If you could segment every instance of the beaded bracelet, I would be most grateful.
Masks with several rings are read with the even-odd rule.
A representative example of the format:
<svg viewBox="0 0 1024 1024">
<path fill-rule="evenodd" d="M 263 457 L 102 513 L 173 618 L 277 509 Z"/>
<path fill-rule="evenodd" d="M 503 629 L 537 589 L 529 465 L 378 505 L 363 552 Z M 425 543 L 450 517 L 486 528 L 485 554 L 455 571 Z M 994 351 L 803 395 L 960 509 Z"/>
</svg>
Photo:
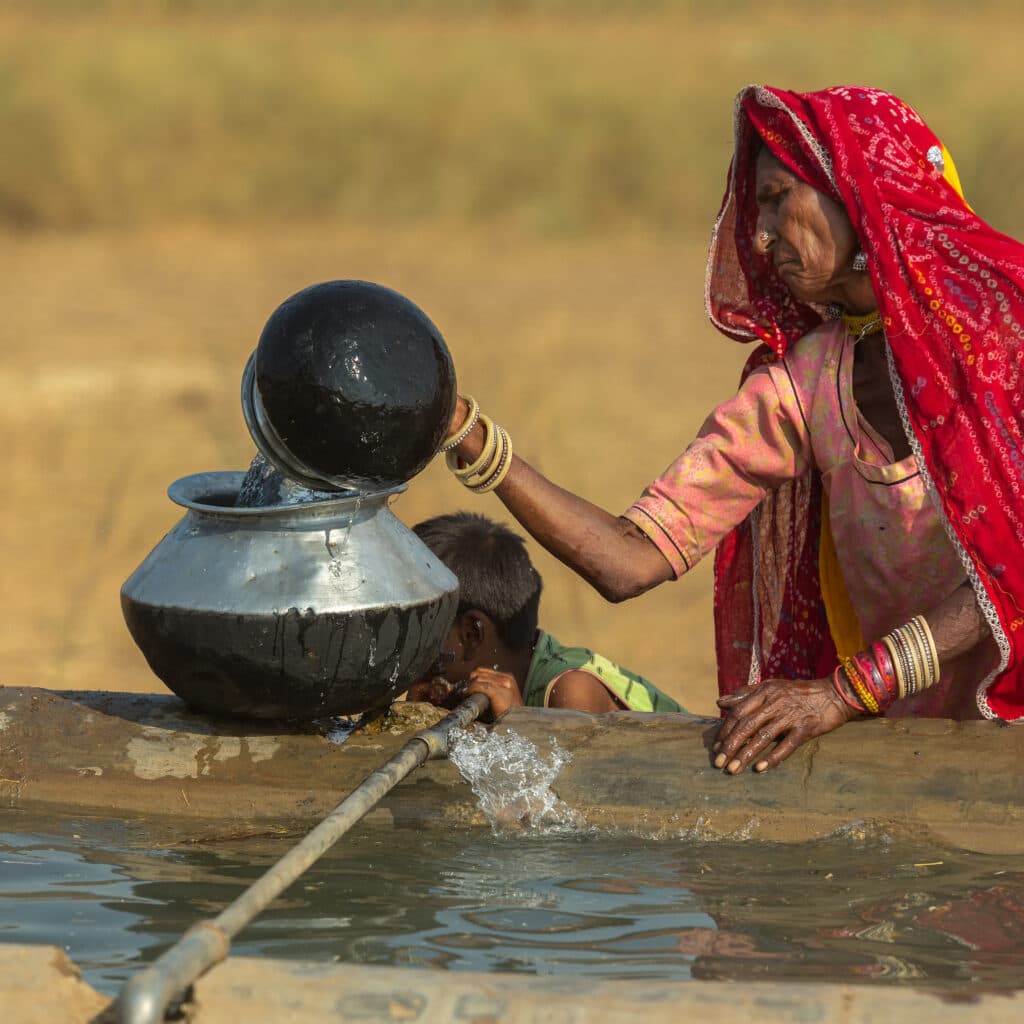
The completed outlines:
<svg viewBox="0 0 1024 1024">
<path fill-rule="evenodd" d="M 877 672 L 872 659 L 865 651 L 859 654 L 853 655 L 850 659 L 852 666 L 856 669 L 858 677 L 874 700 L 880 711 L 885 704 L 885 693 L 879 677 L 876 683 Z"/>
<path fill-rule="evenodd" d="M 865 709 L 869 714 L 878 714 L 880 710 L 877 700 L 866 685 L 852 657 L 844 657 L 841 662 L 844 672 Z"/>
<path fill-rule="evenodd" d="M 480 407 L 477 401 L 471 395 L 462 396 L 469 404 L 470 408 L 462 427 L 455 436 L 449 439 L 438 449 L 438 453 L 445 453 L 456 449 L 470 434 L 480 415 Z"/>
</svg>

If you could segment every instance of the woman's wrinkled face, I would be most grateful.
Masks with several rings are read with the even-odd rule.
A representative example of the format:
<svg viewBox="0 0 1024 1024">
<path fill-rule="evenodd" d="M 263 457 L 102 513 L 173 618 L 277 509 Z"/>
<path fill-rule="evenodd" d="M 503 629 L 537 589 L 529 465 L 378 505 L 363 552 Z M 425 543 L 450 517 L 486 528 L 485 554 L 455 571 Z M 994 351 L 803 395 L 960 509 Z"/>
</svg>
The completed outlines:
<svg viewBox="0 0 1024 1024">
<path fill-rule="evenodd" d="M 801 180 L 774 157 L 767 147 L 762 147 L 756 163 L 756 197 L 758 216 L 753 244 L 756 251 L 771 258 L 778 274 L 794 296 L 800 301 L 824 304 L 841 300 L 853 274 L 852 260 L 859 248 L 859 241 L 843 206 L 839 203 Z"/>
</svg>

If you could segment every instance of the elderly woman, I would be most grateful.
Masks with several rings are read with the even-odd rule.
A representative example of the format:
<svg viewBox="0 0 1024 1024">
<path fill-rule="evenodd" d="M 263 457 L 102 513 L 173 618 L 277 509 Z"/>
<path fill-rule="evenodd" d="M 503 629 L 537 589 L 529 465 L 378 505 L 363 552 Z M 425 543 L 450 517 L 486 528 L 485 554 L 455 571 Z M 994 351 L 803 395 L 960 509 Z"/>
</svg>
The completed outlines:
<svg viewBox="0 0 1024 1024">
<path fill-rule="evenodd" d="M 621 518 L 559 488 L 512 454 L 507 433 L 460 398 L 447 447 L 449 467 L 473 490 L 492 490 L 535 538 L 612 602 L 630 598 L 683 573 L 716 548 L 715 607 L 722 723 L 714 763 L 730 773 L 773 768 L 802 743 L 860 716 L 882 714 L 1020 720 L 1024 714 L 1020 635 L 1024 635 L 1024 458 L 1021 433 L 1024 351 L 1024 247 L 984 223 L 963 199 L 950 155 L 913 109 L 892 95 L 872 89 L 838 88 L 806 94 L 749 86 L 737 98 L 733 155 L 725 197 L 713 232 L 706 281 L 707 314 L 719 331 L 739 341 L 759 341 L 736 396 L 713 412 L 695 440 Z"/>
</svg>

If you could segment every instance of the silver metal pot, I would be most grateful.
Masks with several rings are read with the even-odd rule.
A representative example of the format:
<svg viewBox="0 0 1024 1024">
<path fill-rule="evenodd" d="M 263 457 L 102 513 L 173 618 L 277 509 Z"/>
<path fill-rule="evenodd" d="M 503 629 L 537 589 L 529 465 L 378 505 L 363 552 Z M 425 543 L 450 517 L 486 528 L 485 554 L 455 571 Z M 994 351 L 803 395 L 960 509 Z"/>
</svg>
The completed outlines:
<svg viewBox="0 0 1024 1024">
<path fill-rule="evenodd" d="M 367 711 L 386 704 L 424 674 L 436 658 L 456 611 L 458 580 L 388 508 L 388 502 L 404 485 L 368 494 L 350 494 L 297 504 L 247 508 L 234 506 L 245 473 L 211 472 L 184 477 L 169 488 L 169 497 L 188 511 L 123 585 L 122 608 L 130 632 L 157 676 L 173 691 L 199 710 L 264 718 L 310 718 Z"/>
</svg>

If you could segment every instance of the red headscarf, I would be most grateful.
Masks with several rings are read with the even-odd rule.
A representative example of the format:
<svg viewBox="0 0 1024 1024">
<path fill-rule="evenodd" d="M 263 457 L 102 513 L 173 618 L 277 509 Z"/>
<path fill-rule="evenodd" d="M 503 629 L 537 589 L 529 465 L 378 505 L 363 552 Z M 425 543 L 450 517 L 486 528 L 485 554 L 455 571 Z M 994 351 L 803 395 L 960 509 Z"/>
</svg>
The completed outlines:
<svg viewBox="0 0 1024 1024">
<path fill-rule="evenodd" d="M 946 152 L 916 112 L 896 97 L 873 88 L 841 87 L 805 94 L 752 86 L 738 94 L 735 120 L 736 146 L 724 201 L 712 237 L 706 287 L 707 312 L 716 327 L 735 340 L 764 342 L 747 367 L 778 357 L 821 320 L 824 311 L 795 301 L 768 261 L 752 250 L 757 215 L 754 166 L 760 141 L 799 178 L 843 204 L 865 252 L 890 351 L 894 387 L 908 439 L 1000 649 L 1001 665 L 978 689 L 978 707 L 986 717 L 1024 718 L 1024 452 L 1021 423 L 1024 400 L 1024 245 L 994 230 L 977 216 L 942 174 Z M 756 514 L 720 545 L 716 561 L 716 636 L 723 693 L 759 676 L 821 677 L 836 663 L 817 577 L 817 520 L 821 482 L 811 476 L 770 496 Z M 922 594 L 922 612 L 933 596 Z M 751 660 L 749 637 L 757 638 Z"/>
</svg>

